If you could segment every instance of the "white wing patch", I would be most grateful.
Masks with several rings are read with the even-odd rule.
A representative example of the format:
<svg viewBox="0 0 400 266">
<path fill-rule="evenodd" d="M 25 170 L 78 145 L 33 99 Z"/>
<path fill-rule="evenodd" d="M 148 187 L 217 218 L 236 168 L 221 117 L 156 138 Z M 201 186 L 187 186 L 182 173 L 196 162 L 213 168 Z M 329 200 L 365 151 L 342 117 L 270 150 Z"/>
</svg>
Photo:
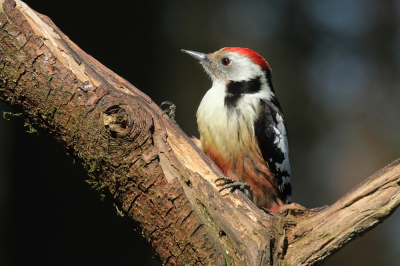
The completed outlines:
<svg viewBox="0 0 400 266">
<path fill-rule="evenodd" d="M 275 134 L 276 134 L 274 142 L 275 145 L 276 143 L 278 147 L 282 152 L 283 153 L 284 153 L 286 148 L 285 145 L 282 134 L 281 133 L 275 126 L 274 128 Z"/>
<path fill-rule="evenodd" d="M 275 163 L 276 168 L 277 170 L 282 172 L 286 171 L 289 175 L 291 174 L 290 168 L 288 143 L 286 129 L 283 121 L 283 117 L 278 113 L 276 115 L 277 125 L 274 129 L 276 136 L 274 142 L 284 155 L 284 159 L 282 163 L 281 164 L 277 163 Z M 289 177 L 288 176 L 289 180 L 288 184 L 290 182 L 290 175 Z M 284 184 L 285 183 L 285 179 L 284 178 L 283 183 Z"/>
<path fill-rule="evenodd" d="M 291 183 L 291 179 L 290 176 L 283 176 L 282 179 L 282 184 L 279 185 L 279 189 L 282 194 L 286 185 Z"/>
</svg>

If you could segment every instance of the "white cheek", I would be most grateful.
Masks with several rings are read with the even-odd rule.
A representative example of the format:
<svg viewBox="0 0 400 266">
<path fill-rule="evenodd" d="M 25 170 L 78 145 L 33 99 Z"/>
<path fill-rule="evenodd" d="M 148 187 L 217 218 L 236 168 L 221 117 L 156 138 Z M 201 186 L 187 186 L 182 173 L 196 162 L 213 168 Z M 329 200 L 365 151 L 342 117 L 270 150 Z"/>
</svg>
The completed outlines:
<svg viewBox="0 0 400 266">
<path fill-rule="evenodd" d="M 228 80 L 237 81 L 247 81 L 252 79 L 263 74 L 261 67 L 255 64 L 247 57 L 246 57 L 232 53 L 229 53 L 228 56 L 232 61 L 231 65 L 225 68 L 226 69 L 225 73 Z"/>
</svg>

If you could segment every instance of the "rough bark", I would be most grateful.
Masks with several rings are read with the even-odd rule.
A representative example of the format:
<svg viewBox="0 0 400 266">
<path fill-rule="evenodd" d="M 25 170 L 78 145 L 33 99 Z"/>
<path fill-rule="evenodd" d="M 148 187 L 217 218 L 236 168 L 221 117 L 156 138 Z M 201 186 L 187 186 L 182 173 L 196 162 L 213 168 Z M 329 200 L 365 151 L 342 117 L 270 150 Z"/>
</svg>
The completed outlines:
<svg viewBox="0 0 400 266">
<path fill-rule="evenodd" d="M 316 210 L 309 210 L 296 204 L 286 205 L 273 217 L 257 208 L 239 192 L 219 194 L 213 181 L 223 175 L 220 171 L 167 116 L 163 116 L 159 107 L 146 95 L 88 55 L 73 43 L 46 17 L 35 12 L 20 0 L 0 0 L 0 99 L 15 107 L 34 123 L 46 129 L 65 146 L 69 154 L 79 159 L 88 171 L 94 187 L 109 198 L 141 231 L 142 237 L 149 242 L 164 264 L 184 265 L 313 265 L 322 261 L 350 241 L 387 218 L 397 207 L 400 201 L 399 196 L 400 168 L 398 160 L 369 178 L 333 205 Z"/>
</svg>

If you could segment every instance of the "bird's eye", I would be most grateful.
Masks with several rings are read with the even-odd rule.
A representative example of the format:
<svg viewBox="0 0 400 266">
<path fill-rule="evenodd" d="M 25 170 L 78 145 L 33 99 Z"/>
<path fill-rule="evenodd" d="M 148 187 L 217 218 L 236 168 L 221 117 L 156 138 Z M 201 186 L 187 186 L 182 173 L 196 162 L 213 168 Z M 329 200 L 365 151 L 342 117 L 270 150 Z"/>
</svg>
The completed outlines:
<svg viewBox="0 0 400 266">
<path fill-rule="evenodd" d="M 224 66 L 228 66 L 230 64 L 231 60 L 228 58 L 223 58 L 221 61 L 221 62 Z"/>
</svg>

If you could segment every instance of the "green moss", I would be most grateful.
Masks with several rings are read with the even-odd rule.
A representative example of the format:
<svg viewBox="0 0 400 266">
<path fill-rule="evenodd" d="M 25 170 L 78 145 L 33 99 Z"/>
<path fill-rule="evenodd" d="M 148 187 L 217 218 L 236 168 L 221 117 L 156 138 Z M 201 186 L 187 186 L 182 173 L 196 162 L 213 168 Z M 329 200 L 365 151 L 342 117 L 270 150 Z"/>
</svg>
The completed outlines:
<svg viewBox="0 0 400 266">
<path fill-rule="evenodd" d="M 92 156 L 94 157 L 89 157 L 88 160 L 93 160 L 93 165 L 92 163 L 90 170 L 89 168 L 88 173 L 92 173 L 96 171 L 100 171 L 99 166 L 99 162 L 101 162 L 102 161 L 104 157 L 102 156 Z M 82 157 L 80 158 L 83 158 L 81 154 L 78 155 Z"/>
<path fill-rule="evenodd" d="M 38 131 L 34 128 L 32 124 L 38 124 L 36 123 L 38 122 L 33 121 L 33 123 L 31 121 L 29 118 L 26 118 L 24 123 L 24 127 L 28 127 L 29 129 L 29 130 L 25 132 L 30 133 L 37 133 L 38 135 Z"/>
<path fill-rule="evenodd" d="M 23 113 L 17 113 L 7 112 L 3 111 L 3 117 L 4 119 L 9 121 L 11 119 L 7 118 L 7 114 L 9 116 L 13 116 L 18 117 L 23 115 Z"/>
<path fill-rule="evenodd" d="M 122 217 L 126 216 L 125 215 L 118 207 L 117 205 L 113 204 L 115 207 L 117 211 L 117 215 L 121 216 Z"/>
<path fill-rule="evenodd" d="M 224 253 L 224 256 L 226 263 L 227 266 L 230 266 L 231 264 L 231 258 L 232 257 L 228 256 L 228 253 L 227 255 L 225 251 Z"/>
<path fill-rule="evenodd" d="M 37 124 L 37 123 L 34 119 L 32 122 L 29 118 L 25 117 L 24 120 L 24 127 L 28 127 L 29 129 L 29 130 L 25 132 L 30 133 L 36 133 L 38 134 L 37 130 L 34 128 L 32 124 Z M 11 119 L 6 116 L 12 116 L 16 117 L 23 116 L 23 113 L 17 113 L 7 112 L 3 111 L 3 117 L 5 120 L 9 120 Z"/>
<path fill-rule="evenodd" d="M 85 181 L 90 185 L 92 189 L 96 189 L 97 191 L 98 186 L 99 186 L 97 181 L 93 180 L 89 180 L 91 179 Z"/>
<path fill-rule="evenodd" d="M 102 202 L 105 198 L 105 196 L 103 192 L 102 191 L 104 188 L 108 186 L 107 184 L 100 182 L 99 182 L 95 180 L 86 180 L 86 182 L 90 185 L 92 189 L 96 189 L 95 190 L 100 192 L 100 200 L 102 200 Z"/>
<path fill-rule="evenodd" d="M 99 171 L 99 169 L 97 167 L 97 161 L 94 161 L 91 167 L 88 171 L 90 173 L 97 171 Z"/>
</svg>

